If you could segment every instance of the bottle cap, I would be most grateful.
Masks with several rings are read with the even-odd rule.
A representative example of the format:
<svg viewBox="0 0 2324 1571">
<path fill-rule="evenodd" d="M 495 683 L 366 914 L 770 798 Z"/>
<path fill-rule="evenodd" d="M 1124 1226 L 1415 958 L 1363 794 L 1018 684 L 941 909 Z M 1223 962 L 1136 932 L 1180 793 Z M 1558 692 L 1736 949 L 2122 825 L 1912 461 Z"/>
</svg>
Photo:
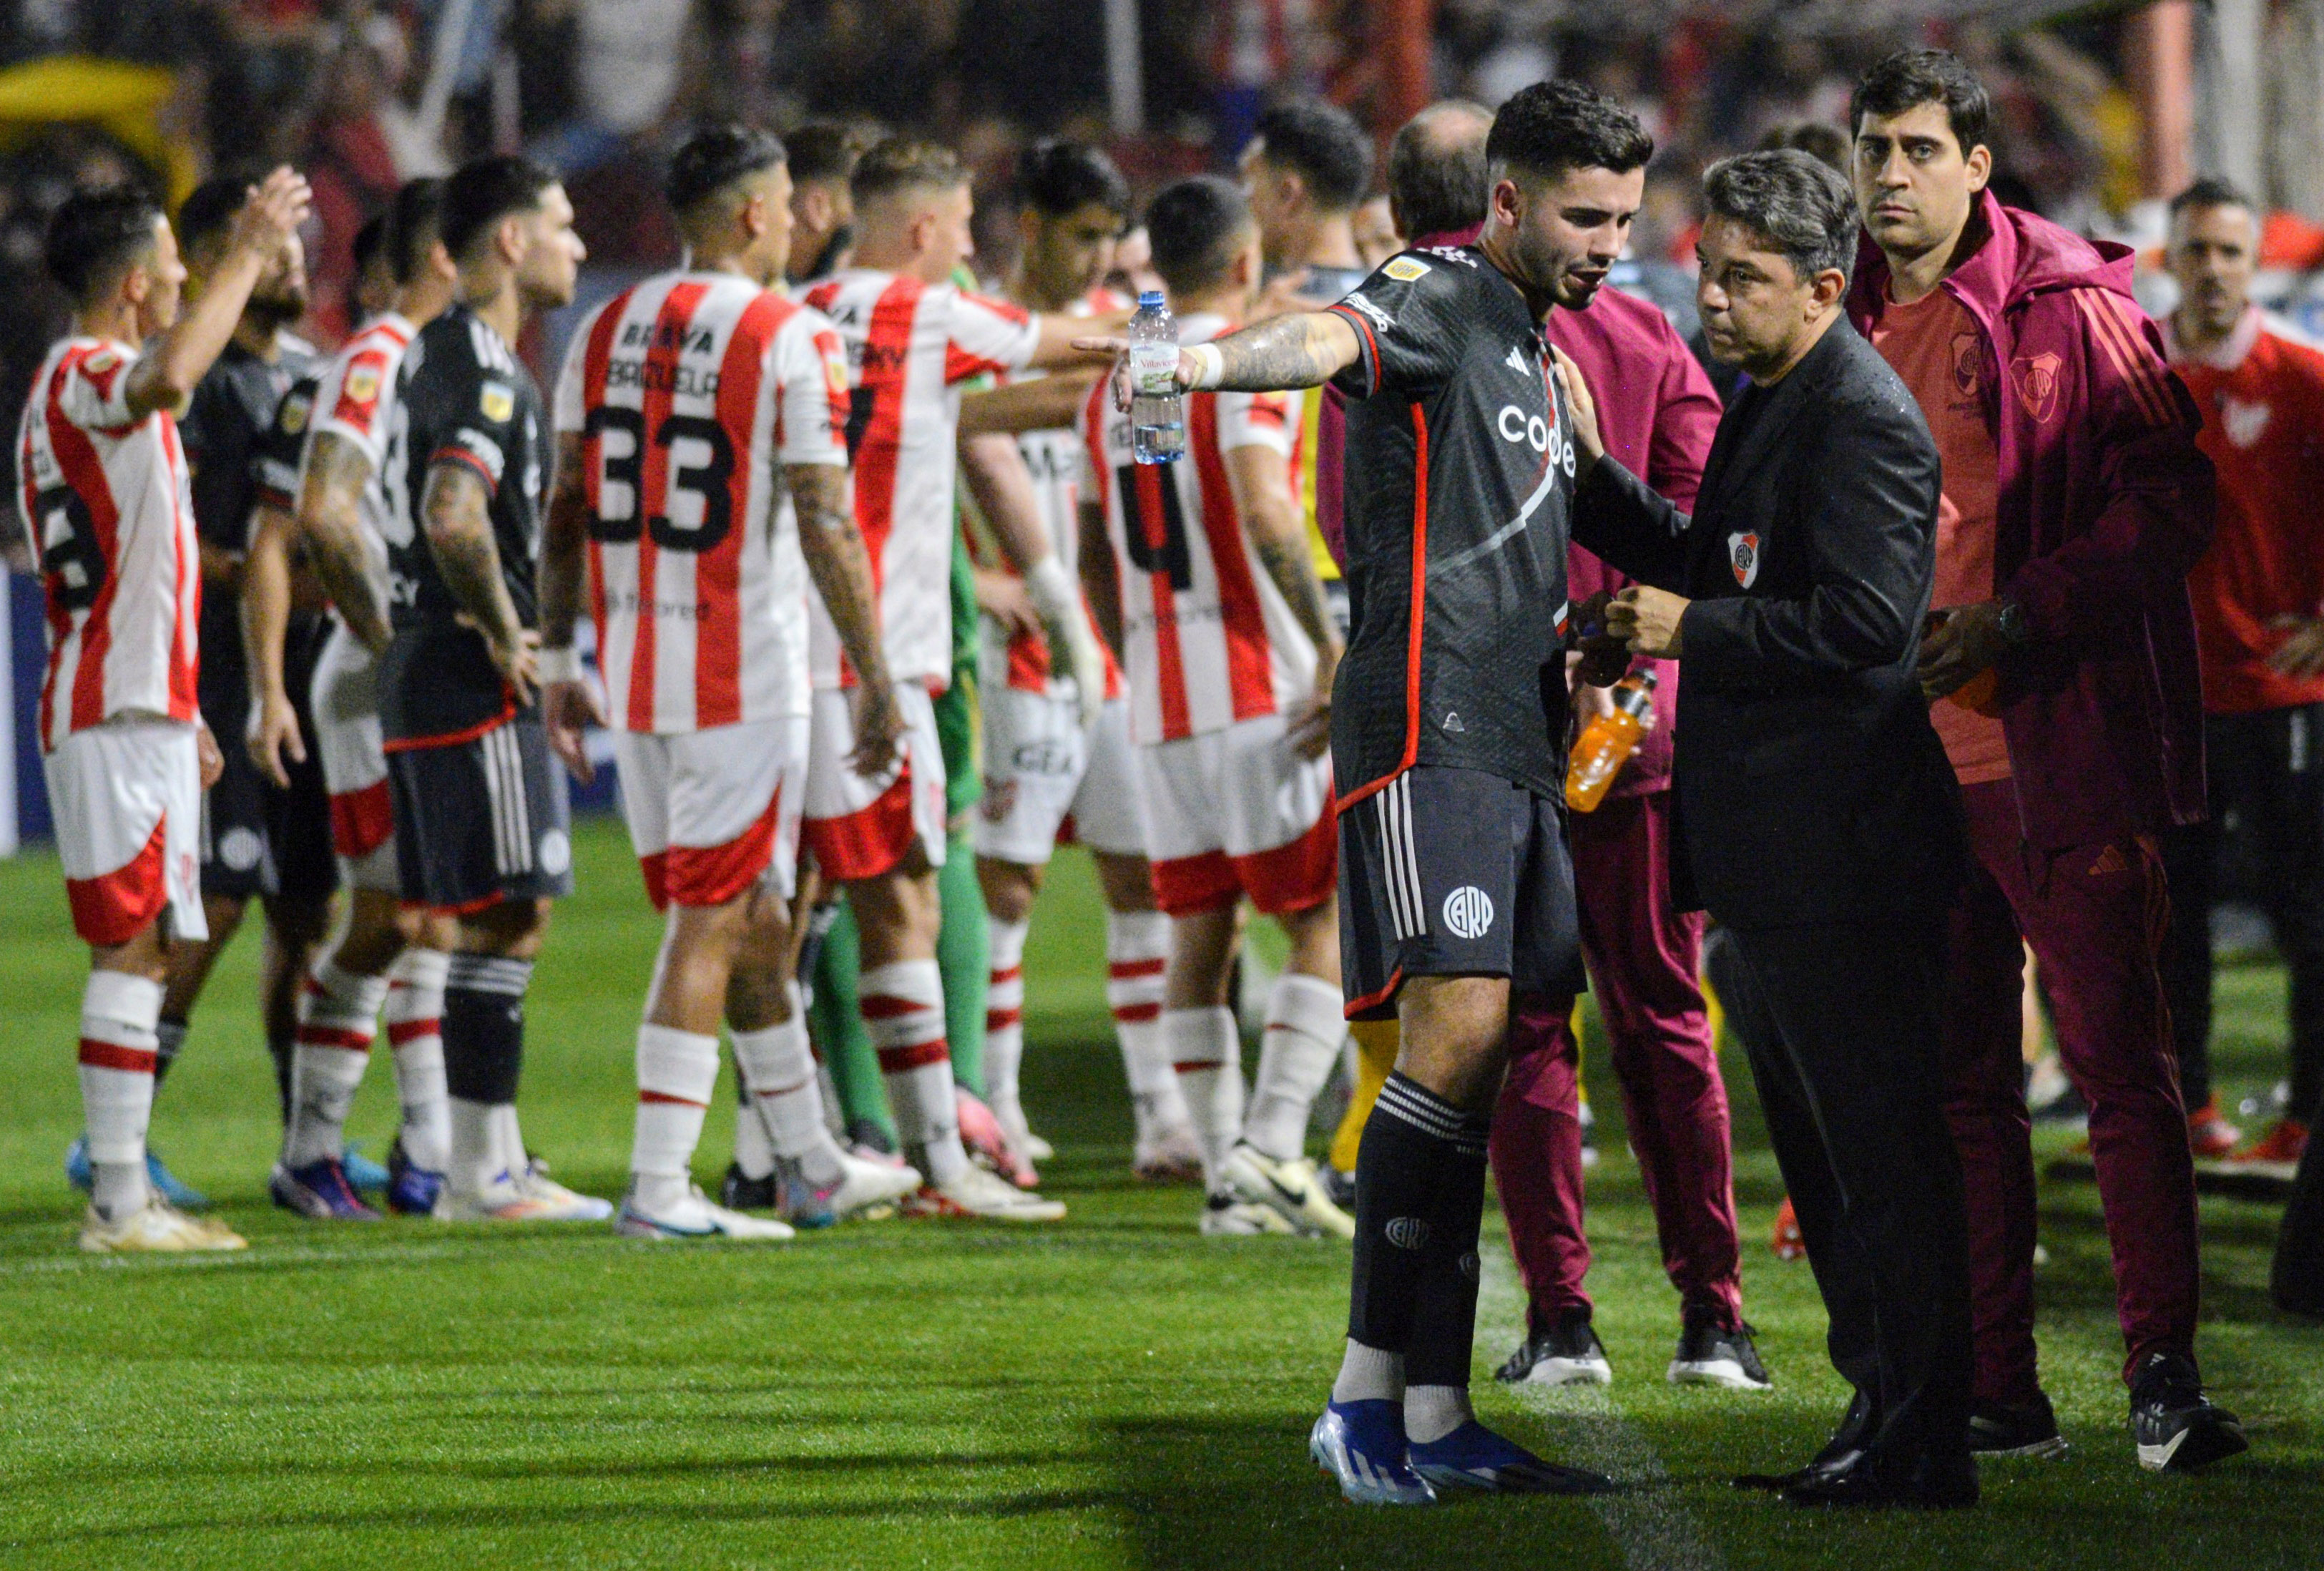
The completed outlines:
<svg viewBox="0 0 2324 1571">
<path fill-rule="evenodd" d="M 1147 291 L 1140 292 L 1138 298 L 1139 308 L 1159 308 L 1165 304 L 1163 292 L 1157 291 Z"/>
</svg>

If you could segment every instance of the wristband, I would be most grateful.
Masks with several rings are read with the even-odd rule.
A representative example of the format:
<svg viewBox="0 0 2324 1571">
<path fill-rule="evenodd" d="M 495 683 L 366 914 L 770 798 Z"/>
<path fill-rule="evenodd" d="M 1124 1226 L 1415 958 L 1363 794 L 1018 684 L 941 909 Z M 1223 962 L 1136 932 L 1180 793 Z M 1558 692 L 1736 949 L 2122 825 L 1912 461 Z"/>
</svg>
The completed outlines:
<svg viewBox="0 0 2324 1571">
<path fill-rule="evenodd" d="M 1199 391 L 1216 389 L 1223 380 L 1223 355 L 1214 344 L 1204 343 L 1189 347 L 1186 352 L 1194 359 L 1194 370 L 1188 383 L 1189 390 Z"/>
<path fill-rule="evenodd" d="M 540 680 L 544 684 L 561 682 L 579 682 L 584 679 L 578 649 L 569 645 L 557 648 L 542 648 L 538 652 L 537 669 Z"/>
</svg>

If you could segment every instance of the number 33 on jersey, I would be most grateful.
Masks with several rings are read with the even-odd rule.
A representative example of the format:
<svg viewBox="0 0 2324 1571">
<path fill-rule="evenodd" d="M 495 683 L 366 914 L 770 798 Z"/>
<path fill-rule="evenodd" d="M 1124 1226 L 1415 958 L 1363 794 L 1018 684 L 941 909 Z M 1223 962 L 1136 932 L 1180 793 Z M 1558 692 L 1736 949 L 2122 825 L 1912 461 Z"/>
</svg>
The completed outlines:
<svg viewBox="0 0 2324 1571">
<path fill-rule="evenodd" d="M 779 464 L 844 464 L 848 390 L 842 343 L 821 314 L 730 273 L 672 273 L 648 279 L 599 308 L 576 331 L 557 387 L 555 429 L 579 436 L 590 534 L 588 563 L 600 662 L 615 727 L 667 735 L 807 713 L 806 577 L 791 502 L 777 474 Z"/>
</svg>

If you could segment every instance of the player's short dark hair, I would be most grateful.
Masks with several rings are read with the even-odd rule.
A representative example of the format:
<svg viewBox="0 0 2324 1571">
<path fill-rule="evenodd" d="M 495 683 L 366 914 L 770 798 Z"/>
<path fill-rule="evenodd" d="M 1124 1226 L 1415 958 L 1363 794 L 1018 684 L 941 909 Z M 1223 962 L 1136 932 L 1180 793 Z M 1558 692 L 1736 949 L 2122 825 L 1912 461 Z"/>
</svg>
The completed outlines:
<svg viewBox="0 0 2324 1571">
<path fill-rule="evenodd" d="M 1985 87 L 1965 62 L 1950 51 L 1930 48 L 1898 51 L 1876 62 L 1858 82 L 1851 98 L 1849 125 L 1851 138 L 1860 132 L 1867 113 L 1893 117 L 1923 104 L 1935 103 L 1943 106 L 1950 128 L 1964 156 L 1980 144 L 1989 144 L 1991 103 Z"/>
<path fill-rule="evenodd" d="M 2257 217 L 2263 211 L 2253 197 L 2239 184 L 2226 177 L 2212 175 L 2199 178 L 2170 199 L 2168 209 L 2170 217 L 2174 220 L 2188 210 L 2238 206 Z"/>
<path fill-rule="evenodd" d="M 849 177 L 853 195 L 859 203 L 908 189 L 954 189 L 969 182 L 969 171 L 951 149 L 936 143 L 899 136 L 885 139 L 864 152 Z"/>
<path fill-rule="evenodd" d="M 848 179 L 872 140 L 854 126 L 834 121 L 816 121 L 804 124 L 791 130 L 785 138 L 794 180 L 803 182 Z"/>
<path fill-rule="evenodd" d="M 217 176 L 198 185 L 181 203 L 173 225 L 180 248 L 189 254 L 204 249 L 217 237 L 227 230 L 246 200 L 251 181 L 241 175 Z"/>
<path fill-rule="evenodd" d="M 351 254 L 355 275 L 358 279 L 388 251 L 392 220 L 392 212 L 383 212 L 369 217 L 357 230 L 351 243 Z M 392 256 L 388 259 L 392 271 Z"/>
<path fill-rule="evenodd" d="M 1019 194 L 1026 207 L 1050 217 L 1064 217 L 1087 206 L 1101 206 L 1126 223 L 1131 208 L 1130 186 L 1112 160 L 1102 149 L 1087 143 L 1061 139 L 1041 139 L 1026 147 L 1018 156 L 1016 171 Z"/>
<path fill-rule="evenodd" d="M 94 287 L 123 273 L 148 254 L 155 244 L 155 223 L 164 216 L 159 203 L 143 189 L 131 184 L 74 191 L 51 215 L 44 240 L 44 264 L 51 277 L 78 301 L 86 300 Z"/>
<path fill-rule="evenodd" d="M 1742 225 L 1764 237 L 1769 248 L 1784 256 L 1803 282 L 1826 270 L 1838 269 L 1845 278 L 1851 273 L 1857 247 L 1858 214 L 1851 188 L 1845 177 L 1811 154 L 1793 148 L 1739 154 L 1719 161 L 1705 172 L 1702 189 L 1707 212 Z"/>
<path fill-rule="evenodd" d="M 740 181 L 787 162 L 788 154 L 783 142 L 770 132 L 740 124 L 727 124 L 701 129 L 688 137 L 673 156 L 664 180 L 663 194 L 671 209 L 683 215 Z"/>
<path fill-rule="evenodd" d="M 1411 238 L 1465 229 L 1480 224 L 1487 215 L 1490 193 L 1484 137 L 1448 141 L 1438 123 L 1464 113 L 1489 130 L 1494 117 L 1491 110 L 1471 101 L 1452 98 L 1428 106 L 1401 126 L 1389 143 L 1387 175 L 1389 199 L 1399 226 Z"/>
<path fill-rule="evenodd" d="M 1145 217 L 1153 267 L 1174 293 L 1193 292 L 1214 283 L 1222 276 L 1231 259 L 1233 244 L 1254 224 L 1248 201 L 1239 185 L 1220 176 L 1204 175 L 1181 180 L 1163 189 L 1148 204 Z"/>
<path fill-rule="evenodd" d="M 1819 121 L 1804 120 L 1775 125 L 1762 135 L 1754 151 L 1771 151 L 1790 147 L 1808 153 L 1843 173 L 1849 172 L 1851 143 L 1847 134 L 1836 126 Z"/>
<path fill-rule="evenodd" d="M 1351 113 L 1323 99 L 1304 97 L 1281 101 L 1262 113 L 1255 125 L 1255 135 L 1262 143 L 1261 156 L 1265 162 L 1298 173 L 1317 207 L 1328 212 L 1351 211 L 1364 198 L 1370 180 L 1373 158 L 1372 141 Z"/>
<path fill-rule="evenodd" d="M 522 155 L 494 155 L 465 163 L 445 180 L 440 202 L 439 228 L 443 242 L 455 260 L 465 258 L 477 240 L 509 215 L 538 209 L 549 188 L 558 183 L 557 173 Z"/>
<path fill-rule="evenodd" d="M 391 270 L 398 285 L 409 285 L 420 277 L 433 246 L 443 238 L 441 226 L 445 180 L 431 176 L 407 180 L 399 189 L 391 210 Z"/>
<path fill-rule="evenodd" d="M 1570 170 L 1600 168 L 1622 174 L 1644 167 L 1653 157 L 1655 143 L 1635 114 L 1621 104 L 1581 83 L 1560 79 L 1540 82 L 1521 90 L 1504 103 L 1495 116 L 1485 153 L 1489 170 L 1520 171 L 1538 181 L 1554 180 Z"/>
</svg>

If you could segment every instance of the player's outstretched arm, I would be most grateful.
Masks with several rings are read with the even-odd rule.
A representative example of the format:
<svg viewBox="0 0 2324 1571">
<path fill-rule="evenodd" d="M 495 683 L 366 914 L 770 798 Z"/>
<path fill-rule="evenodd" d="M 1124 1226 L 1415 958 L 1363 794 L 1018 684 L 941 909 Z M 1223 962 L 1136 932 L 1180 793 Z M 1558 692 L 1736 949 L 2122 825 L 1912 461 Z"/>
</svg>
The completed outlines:
<svg viewBox="0 0 2324 1571">
<path fill-rule="evenodd" d="M 1181 347 L 1176 383 L 1182 391 L 1281 391 L 1319 386 L 1359 360 L 1362 349 L 1355 328 L 1338 312 L 1318 311 L 1281 315 L 1208 343 Z M 1129 390 L 1126 374 L 1127 339 L 1115 337 L 1075 339 L 1077 347 L 1117 356 L 1114 387 L 1117 407 L 1128 408 Z"/>
<path fill-rule="evenodd" d="M 306 759 L 305 745 L 283 675 L 284 642 L 292 598 L 290 545 L 297 524 L 290 515 L 276 506 L 263 504 L 256 510 L 251 541 L 246 553 L 241 601 L 241 628 L 257 711 L 256 724 L 245 740 L 253 762 L 277 786 L 287 790 L 290 784 L 283 754 L 299 762 Z"/>
<path fill-rule="evenodd" d="M 357 445 L 328 431 L 316 432 L 301 476 L 297 522 L 309 565 L 352 635 L 375 654 L 384 652 L 392 636 L 384 596 L 374 572 L 364 543 L 361 513 L 362 496 L 372 473 L 371 460 Z"/>
<path fill-rule="evenodd" d="M 423 531 L 446 588 L 486 642 L 488 651 L 520 706 L 530 703 L 539 684 L 538 635 L 523 628 L 503 577 L 489 513 L 490 500 L 483 476 L 464 462 L 438 462 L 428 470 L 421 508 Z"/>
<path fill-rule="evenodd" d="M 544 722 L 551 747 L 576 779 L 587 785 L 594 778 L 594 767 L 583 743 L 588 726 L 604 725 L 604 713 L 581 672 L 575 640 L 584 590 L 588 508 L 583 476 L 582 439 L 577 432 L 561 433 L 557 474 L 545 519 L 540 584 Z"/>
<path fill-rule="evenodd" d="M 893 761 L 904 730 L 882 645 L 879 603 L 867 550 L 853 513 L 844 469 L 835 465 L 797 464 L 787 466 L 785 477 L 793 495 L 802 554 L 845 654 L 857 675 L 854 726 L 857 746 L 849 762 L 861 776 L 880 775 Z"/>
<path fill-rule="evenodd" d="M 235 218 L 227 253 L 199 296 L 139 359 L 131 372 L 124 393 L 134 420 L 162 409 L 180 412 L 233 336 L 251 291 L 278 252 L 307 217 L 310 195 L 306 179 L 286 166 L 278 168 L 253 190 Z"/>
<path fill-rule="evenodd" d="M 963 397 L 958 431 L 963 439 L 991 433 L 1013 433 L 1073 428 L 1096 381 L 1096 367 L 968 393 Z"/>
<path fill-rule="evenodd" d="M 1230 486 L 1246 533 L 1261 565 L 1317 652 L 1316 690 L 1311 704 L 1292 716 L 1291 740 L 1305 756 L 1318 756 L 1328 744 L 1331 693 L 1342 652 L 1341 640 L 1314 569 L 1302 510 L 1294 496 L 1288 460 L 1271 447 L 1252 443 L 1229 449 L 1224 456 Z"/>
<path fill-rule="evenodd" d="M 1069 316 L 1053 312 L 1040 313 L 1035 319 L 1040 330 L 1038 343 L 1027 365 L 1037 368 L 1074 365 L 1102 368 L 1111 351 L 1084 347 L 1093 335 L 1107 337 L 1119 333 L 1130 319 L 1130 311 L 1125 309 L 1094 316 Z"/>
</svg>

